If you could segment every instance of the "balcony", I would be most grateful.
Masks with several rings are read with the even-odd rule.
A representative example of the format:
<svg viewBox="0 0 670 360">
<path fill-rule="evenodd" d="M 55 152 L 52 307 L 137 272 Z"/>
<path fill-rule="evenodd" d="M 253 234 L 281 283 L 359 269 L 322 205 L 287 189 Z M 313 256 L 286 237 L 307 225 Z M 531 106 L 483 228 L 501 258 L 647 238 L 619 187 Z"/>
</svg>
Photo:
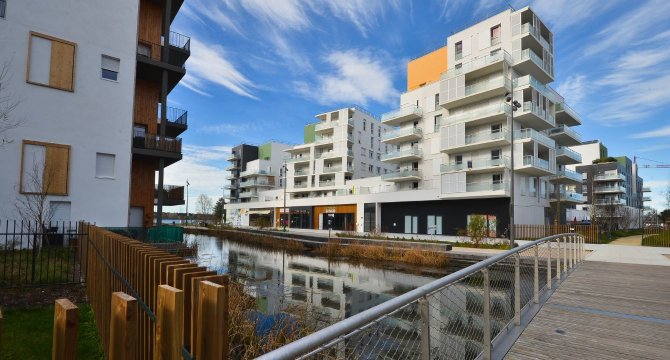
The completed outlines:
<svg viewBox="0 0 670 360">
<path fill-rule="evenodd" d="M 500 70 L 502 71 L 502 62 L 506 61 L 510 64 L 512 60 L 510 55 L 505 51 L 501 51 L 493 54 L 482 56 L 461 64 L 461 67 L 454 67 L 449 69 L 441 75 L 441 79 L 444 80 L 450 79 L 465 74 L 469 74 L 476 77 Z"/>
<path fill-rule="evenodd" d="M 162 70 L 168 70 L 168 92 L 172 90 L 185 74 L 185 62 L 190 56 L 190 37 L 174 32 L 170 32 L 168 41 L 162 38 L 159 43 L 146 39 L 139 39 L 137 46 L 137 65 L 136 72 L 138 78 L 154 81 L 162 81 Z M 167 46 L 167 51 L 162 50 Z"/>
<path fill-rule="evenodd" d="M 603 174 L 597 175 L 593 177 L 594 181 L 624 181 L 626 180 L 626 176 L 620 173 L 605 173 L 607 174 Z"/>
<path fill-rule="evenodd" d="M 166 125 L 166 135 L 171 137 L 175 137 L 179 135 L 184 132 L 187 128 L 187 119 L 188 111 L 180 109 L 171 107 L 167 107 L 167 111 L 166 116 L 167 120 Z M 157 118 L 157 121 L 160 127 L 161 121 L 161 107 L 159 103 Z"/>
<path fill-rule="evenodd" d="M 229 175 L 225 176 L 225 179 L 228 180 L 235 180 L 239 178 L 239 176 L 231 174 L 232 175 Z M 229 169 L 225 169 L 226 171 Z"/>
<path fill-rule="evenodd" d="M 422 130 L 419 128 L 408 127 L 410 128 L 403 128 L 384 133 L 381 138 L 381 141 L 390 144 L 396 144 L 411 141 L 419 140 L 422 136 Z"/>
<path fill-rule="evenodd" d="M 539 130 L 544 130 L 552 128 L 556 126 L 555 118 L 546 109 L 542 109 L 539 105 L 531 101 L 527 101 L 523 103 L 522 107 L 515 112 L 514 121 L 524 125 L 527 127 Z"/>
<path fill-rule="evenodd" d="M 184 197 L 184 186 L 168 185 L 163 185 L 163 206 L 170 206 L 183 205 L 185 204 Z M 155 187 L 155 204 L 158 204 L 158 195 L 159 189 L 157 184 Z"/>
<path fill-rule="evenodd" d="M 381 175 L 381 179 L 385 181 L 394 182 L 412 181 L 416 181 L 421 180 L 422 176 L 421 171 L 414 169 L 412 170 L 400 170 Z"/>
<path fill-rule="evenodd" d="M 613 206 L 622 205 L 626 205 L 626 200 L 622 198 L 608 198 L 610 199 L 604 198 L 606 199 L 595 199 L 594 204 L 595 205 L 608 205 Z"/>
<path fill-rule="evenodd" d="M 607 193 L 626 193 L 626 189 L 622 186 L 598 186 L 594 187 L 593 192 L 598 194 Z"/>
<path fill-rule="evenodd" d="M 574 164 L 581 164 L 582 160 L 581 154 L 569 148 L 562 146 L 556 146 L 556 162 L 563 165 Z"/>
<path fill-rule="evenodd" d="M 180 138 L 161 137 L 157 135 L 136 133 L 133 139 L 133 144 L 132 153 L 137 156 L 149 158 L 164 158 L 166 166 L 182 159 L 181 148 L 182 142 Z"/>
<path fill-rule="evenodd" d="M 510 140 L 508 131 L 504 129 L 499 131 L 494 132 L 478 133 L 465 135 L 463 139 L 458 138 L 454 141 L 447 136 L 448 127 L 443 127 L 441 130 L 441 152 L 447 153 L 456 152 L 468 151 L 506 145 L 510 144 Z"/>
<path fill-rule="evenodd" d="M 297 163 L 308 162 L 311 160 L 310 156 L 303 156 L 299 157 L 293 157 L 286 160 L 287 163 Z"/>
<path fill-rule="evenodd" d="M 235 162 L 239 160 L 240 160 L 240 156 L 238 154 L 232 153 L 231 154 L 226 160 L 230 162 Z"/>
<path fill-rule="evenodd" d="M 337 122 L 333 121 L 327 121 L 325 122 L 321 122 L 315 125 L 315 131 L 322 131 L 332 129 L 337 125 Z"/>
<path fill-rule="evenodd" d="M 316 136 L 315 139 L 315 144 L 325 144 L 332 143 L 334 140 L 333 136 Z"/>
<path fill-rule="evenodd" d="M 497 181 L 499 182 L 470 182 L 463 184 L 452 184 L 450 189 L 446 189 L 442 188 L 441 191 L 440 198 L 445 199 L 463 199 L 483 197 L 483 198 L 496 197 L 502 197 L 509 196 L 509 182 Z"/>
<path fill-rule="evenodd" d="M 566 104 L 564 102 L 556 103 L 555 110 L 555 114 L 557 123 L 562 124 L 569 126 L 577 126 L 582 124 L 581 118 L 578 113 Z"/>
<path fill-rule="evenodd" d="M 396 126 L 404 122 L 412 120 L 421 118 L 423 113 L 421 108 L 415 105 L 410 105 L 399 108 L 400 109 L 385 113 L 381 117 L 381 123 L 392 126 Z"/>
<path fill-rule="evenodd" d="M 530 75 L 521 76 L 513 80 L 515 92 L 516 91 L 526 87 L 531 87 L 538 91 L 544 96 L 554 103 L 559 103 L 564 101 L 564 99 L 550 87 L 544 84 L 539 81 L 534 77 Z"/>
<path fill-rule="evenodd" d="M 642 200 L 643 202 L 647 202 L 652 200 L 651 197 L 644 196 L 643 198 L 642 196 Z"/>
<path fill-rule="evenodd" d="M 240 182 L 239 188 L 261 187 L 274 187 L 275 184 L 273 180 L 264 179 L 260 178 L 262 179 L 249 180 L 244 182 Z"/>
<path fill-rule="evenodd" d="M 508 157 L 503 157 L 496 159 L 485 158 L 483 159 L 475 159 L 463 162 L 459 164 L 455 163 L 449 164 L 441 164 L 440 169 L 441 173 L 446 173 L 463 171 L 467 171 L 470 173 L 483 173 L 487 172 L 498 171 L 502 168 L 509 168 L 510 162 Z"/>
<path fill-rule="evenodd" d="M 642 192 L 650 192 L 652 191 L 650 187 L 642 187 Z"/>
<path fill-rule="evenodd" d="M 293 185 L 293 188 L 298 189 L 303 189 L 308 187 L 308 183 L 306 182 L 304 183 L 297 183 Z"/>
<path fill-rule="evenodd" d="M 548 83 L 553 81 L 553 70 L 551 64 L 545 65 L 542 57 L 529 48 L 523 49 L 525 50 L 515 52 L 513 57 L 514 61 L 514 68 L 520 73 L 526 75 L 531 74 L 544 83 Z"/>
<path fill-rule="evenodd" d="M 340 153 L 333 151 L 324 151 L 326 152 L 318 153 L 315 156 L 316 159 L 323 159 L 340 157 L 344 156 Z"/>
<path fill-rule="evenodd" d="M 523 173 L 534 176 L 544 176 L 551 175 L 555 174 L 555 169 L 549 161 L 541 158 L 530 155 L 524 155 L 521 164 L 515 164 L 515 170 L 518 172 Z"/>
<path fill-rule="evenodd" d="M 493 97 L 498 96 L 502 97 L 505 93 L 510 91 L 512 81 L 503 76 L 499 77 L 471 82 L 463 88 L 457 88 L 454 93 L 449 91 L 449 83 L 452 80 L 442 80 L 440 87 L 440 99 L 445 98 L 444 102 L 439 105 L 446 109 L 450 109 L 481 101 Z M 448 94 L 456 94 L 452 96 L 448 96 Z"/>
<path fill-rule="evenodd" d="M 331 186 L 335 186 L 335 181 L 333 180 L 323 180 L 319 181 L 319 186 L 322 187 Z"/>
<path fill-rule="evenodd" d="M 240 177 L 242 178 L 256 176 L 274 176 L 270 171 L 264 170 L 254 169 L 256 170 L 247 170 L 240 173 Z"/>
<path fill-rule="evenodd" d="M 568 169 L 561 170 L 557 170 L 555 175 L 551 177 L 550 181 L 557 183 L 566 183 L 571 184 L 578 185 L 582 183 L 582 174 Z"/>
<path fill-rule="evenodd" d="M 324 174 L 341 172 L 342 170 L 342 166 L 340 165 L 336 165 L 334 166 L 324 166 L 322 170 L 323 175 Z"/>
<path fill-rule="evenodd" d="M 525 141 L 534 141 L 539 143 L 548 148 L 555 149 L 555 141 L 549 138 L 543 134 L 533 129 L 521 129 L 523 130 L 516 131 L 514 140 L 522 142 Z"/>
<path fill-rule="evenodd" d="M 406 161 L 416 160 L 420 160 L 422 156 L 421 150 L 413 147 L 413 148 L 404 149 L 399 151 L 393 151 L 382 155 L 380 159 L 385 162 L 390 163 L 398 163 Z"/>
<path fill-rule="evenodd" d="M 522 24 L 520 29 L 519 34 L 523 36 L 531 35 L 533 39 L 537 41 L 539 45 L 543 47 L 550 52 L 553 53 L 553 48 L 550 44 L 548 40 L 541 36 L 541 34 L 539 30 L 529 23 Z M 513 35 L 517 35 L 514 32 Z"/>
<path fill-rule="evenodd" d="M 301 176 L 305 176 L 309 175 L 309 173 L 308 169 L 298 169 L 294 171 L 293 175 L 296 177 Z"/>
<path fill-rule="evenodd" d="M 564 125 L 560 126 L 549 130 L 549 136 L 557 142 L 565 146 L 573 146 L 578 145 L 582 143 L 580 135 L 575 131 Z"/>
<path fill-rule="evenodd" d="M 585 199 L 583 195 L 578 193 L 568 191 L 567 193 L 563 191 L 559 193 L 550 193 L 549 198 L 551 202 L 557 202 L 557 201 L 573 203 L 578 204 L 584 203 Z"/>
<path fill-rule="evenodd" d="M 237 183 L 225 185 L 224 188 L 224 189 L 228 190 L 232 190 L 237 189 L 239 188 L 239 184 L 236 182 Z"/>
<path fill-rule="evenodd" d="M 241 199 L 244 198 L 255 198 L 259 197 L 258 192 L 253 191 L 249 191 L 247 192 L 240 192 L 238 197 Z"/>
<path fill-rule="evenodd" d="M 504 121 L 511 113 L 511 106 L 507 103 L 500 103 L 484 106 L 475 106 L 471 108 L 462 108 L 457 110 L 457 112 L 452 112 L 443 120 L 446 124 L 450 124 L 462 122 L 466 122 L 473 125 L 486 124 L 495 122 Z"/>
<path fill-rule="evenodd" d="M 240 169 L 239 165 L 235 164 L 231 164 L 231 165 L 225 168 L 224 170 L 227 171 L 238 171 Z M 239 178 L 239 174 L 235 174 L 238 176 L 232 176 L 232 178 Z"/>
</svg>

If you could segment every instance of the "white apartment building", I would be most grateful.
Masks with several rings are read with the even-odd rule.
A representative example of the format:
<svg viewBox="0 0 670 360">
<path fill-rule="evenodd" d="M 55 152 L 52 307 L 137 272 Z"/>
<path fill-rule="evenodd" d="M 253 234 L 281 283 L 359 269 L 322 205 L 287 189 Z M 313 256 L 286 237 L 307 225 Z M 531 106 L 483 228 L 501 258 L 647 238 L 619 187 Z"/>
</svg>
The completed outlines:
<svg viewBox="0 0 670 360">
<path fill-rule="evenodd" d="M 347 173 L 333 177 L 336 190 L 343 184 L 345 190 L 324 193 L 322 188 L 315 189 L 324 166 L 344 166 L 344 144 L 358 141 L 343 141 L 352 131 L 334 130 L 333 135 L 325 135 L 324 142 L 342 138 L 339 147 L 333 146 L 336 156 L 335 165 L 312 163 L 312 159 L 323 156 L 318 142 L 293 147 L 288 186 L 295 195 L 287 199 L 292 226 L 323 229 L 333 223 L 325 220 L 341 212 L 353 213 L 356 231 L 380 230 L 384 232 L 419 234 L 455 234 L 466 227 L 471 215 L 486 215 L 492 236 L 504 236 L 508 228 L 513 165 L 515 216 L 517 224 L 548 224 L 569 206 L 583 202 L 583 197 L 571 187 L 581 183 L 581 175 L 565 167 L 581 162 L 581 157 L 568 147 L 581 144 L 580 135 L 570 128 L 581 124 L 581 119 L 548 84 L 554 80 L 553 57 L 553 34 L 530 8 L 515 10 L 509 9 L 448 37 L 447 46 L 408 63 L 408 91 L 401 95 L 399 108 L 381 116 L 381 124 L 393 128 L 378 135 L 388 150 L 379 157 L 391 170 L 376 177 L 360 179 L 347 178 Z M 274 192 L 264 202 L 248 205 L 269 209 L 282 207 L 282 193 Z M 325 113 L 320 128 L 323 132 L 331 119 Z M 239 216 L 240 224 L 244 226 L 244 216 Z M 300 175 L 292 179 L 291 170 Z M 343 119 L 338 111 L 337 122 Z M 280 215 L 275 210 L 275 221 Z M 342 228 L 336 220 L 336 228 Z"/>
<path fill-rule="evenodd" d="M 240 203 L 257 201 L 262 191 L 282 187 L 281 176 L 283 165 L 288 156 L 286 152 L 292 146 L 275 142 L 270 142 L 259 147 L 259 158 L 246 163 L 246 169 L 239 174 L 239 193 Z"/>
</svg>

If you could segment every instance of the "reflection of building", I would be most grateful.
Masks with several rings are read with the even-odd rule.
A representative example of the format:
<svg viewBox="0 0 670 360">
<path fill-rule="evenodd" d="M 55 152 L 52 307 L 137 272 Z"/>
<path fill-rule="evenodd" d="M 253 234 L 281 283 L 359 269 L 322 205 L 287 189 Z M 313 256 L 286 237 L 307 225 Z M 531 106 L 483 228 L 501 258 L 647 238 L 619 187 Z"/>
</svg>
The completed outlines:
<svg viewBox="0 0 670 360">
<path fill-rule="evenodd" d="M 362 128 L 349 129 L 351 109 L 318 115 L 320 122 L 313 126 L 317 136 L 290 150 L 288 207 L 304 212 L 311 207 L 311 229 L 327 229 L 327 222 L 316 213 L 330 214 L 319 207 L 352 207 L 356 231 L 374 231 L 414 234 L 440 234 L 455 235 L 467 226 L 468 216 L 483 215 L 496 220 L 495 229 L 499 236 L 508 228 L 512 159 L 515 172 L 515 222 L 525 224 L 546 224 L 554 217 L 550 205 L 561 209 L 583 202 L 582 195 L 570 189 L 582 180 L 568 165 L 579 163 L 582 158 L 568 147 L 581 144 L 580 135 L 570 128 L 581 124 L 581 119 L 549 85 L 554 79 L 554 35 L 528 6 L 517 11 L 509 9 L 449 36 L 446 46 L 408 63 L 408 91 L 401 95 L 398 108 L 381 116 L 380 122 L 364 122 Z M 282 208 L 283 193 L 269 191 L 258 202 L 236 206 L 240 208 Z M 520 106 L 512 119 L 512 110 L 507 98 L 508 93 Z M 380 160 L 379 165 L 369 163 Z"/>
</svg>

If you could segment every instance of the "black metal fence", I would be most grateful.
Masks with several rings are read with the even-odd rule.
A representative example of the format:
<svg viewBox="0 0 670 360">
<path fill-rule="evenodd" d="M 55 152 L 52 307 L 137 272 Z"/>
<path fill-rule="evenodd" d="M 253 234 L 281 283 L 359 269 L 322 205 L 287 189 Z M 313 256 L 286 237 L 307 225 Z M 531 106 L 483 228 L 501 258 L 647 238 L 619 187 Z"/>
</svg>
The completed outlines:
<svg viewBox="0 0 670 360">
<path fill-rule="evenodd" d="M 60 284 L 71 284 L 84 283 L 86 279 L 86 254 L 80 247 L 83 237 L 88 235 L 81 230 L 78 222 L 51 222 L 47 224 L 40 224 L 36 222 L 26 221 L 5 220 L 0 223 L 0 288 Z"/>
</svg>

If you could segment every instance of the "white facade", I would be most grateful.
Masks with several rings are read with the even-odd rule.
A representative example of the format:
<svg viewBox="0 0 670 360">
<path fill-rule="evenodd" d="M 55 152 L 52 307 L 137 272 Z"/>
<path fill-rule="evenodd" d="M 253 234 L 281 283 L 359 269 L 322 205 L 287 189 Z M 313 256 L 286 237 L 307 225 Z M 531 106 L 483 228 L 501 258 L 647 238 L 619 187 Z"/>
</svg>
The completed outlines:
<svg viewBox="0 0 670 360">
<path fill-rule="evenodd" d="M 20 195 L 21 161 L 24 153 L 24 165 L 36 160 L 43 169 L 46 159 L 45 150 L 51 144 L 69 146 L 69 155 L 63 163 L 67 164 L 65 176 L 66 194 L 48 196 L 56 220 L 84 220 L 104 226 L 126 226 L 128 221 L 131 158 L 131 138 L 137 38 L 138 0 L 108 1 L 58 1 L 22 0 L 7 2 L 6 17 L 0 21 L 0 64 L 7 64 L 8 77 L 2 80 L 3 92 L 11 93 L 21 103 L 10 114 L 10 118 L 22 121 L 19 127 L 1 135 L 14 141 L 0 149 L 0 160 L 3 170 L 0 174 L 0 218 L 19 219 L 14 203 Z M 27 82 L 49 83 L 49 70 L 54 75 L 54 63 L 62 65 L 58 48 L 60 41 L 74 43 L 74 61 L 72 65 L 72 91 Z M 101 66 L 104 55 L 118 60 L 118 80 L 113 81 L 102 78 Z M 39 143 L 24 147 L 24 140 Z M 40 36 L 34 37 L 30 48 L 31 31 Z M 29 66 L 31 70 L 30 79 L 26 75 Z M 28 153 L 37 154 L 31 159 Z M 24 178 L 29 170 L 24 168 Z"/>
<path fill-rule="evenodd" d="M 270 148 L 270 155 L 264 158 L 260 158 L 246 163 L 246 170 L 241 172 L 239 185 L 240 191 L 239 195 L 241 202 L 246 202 L 257 201 L 261 193 L 268 190 L 281 187 L 281 169 L 285 161 L 288 156 L 286 152 L 290 147 L 290 145 L 272 142 L 261 146 Z"/>
</svg>

